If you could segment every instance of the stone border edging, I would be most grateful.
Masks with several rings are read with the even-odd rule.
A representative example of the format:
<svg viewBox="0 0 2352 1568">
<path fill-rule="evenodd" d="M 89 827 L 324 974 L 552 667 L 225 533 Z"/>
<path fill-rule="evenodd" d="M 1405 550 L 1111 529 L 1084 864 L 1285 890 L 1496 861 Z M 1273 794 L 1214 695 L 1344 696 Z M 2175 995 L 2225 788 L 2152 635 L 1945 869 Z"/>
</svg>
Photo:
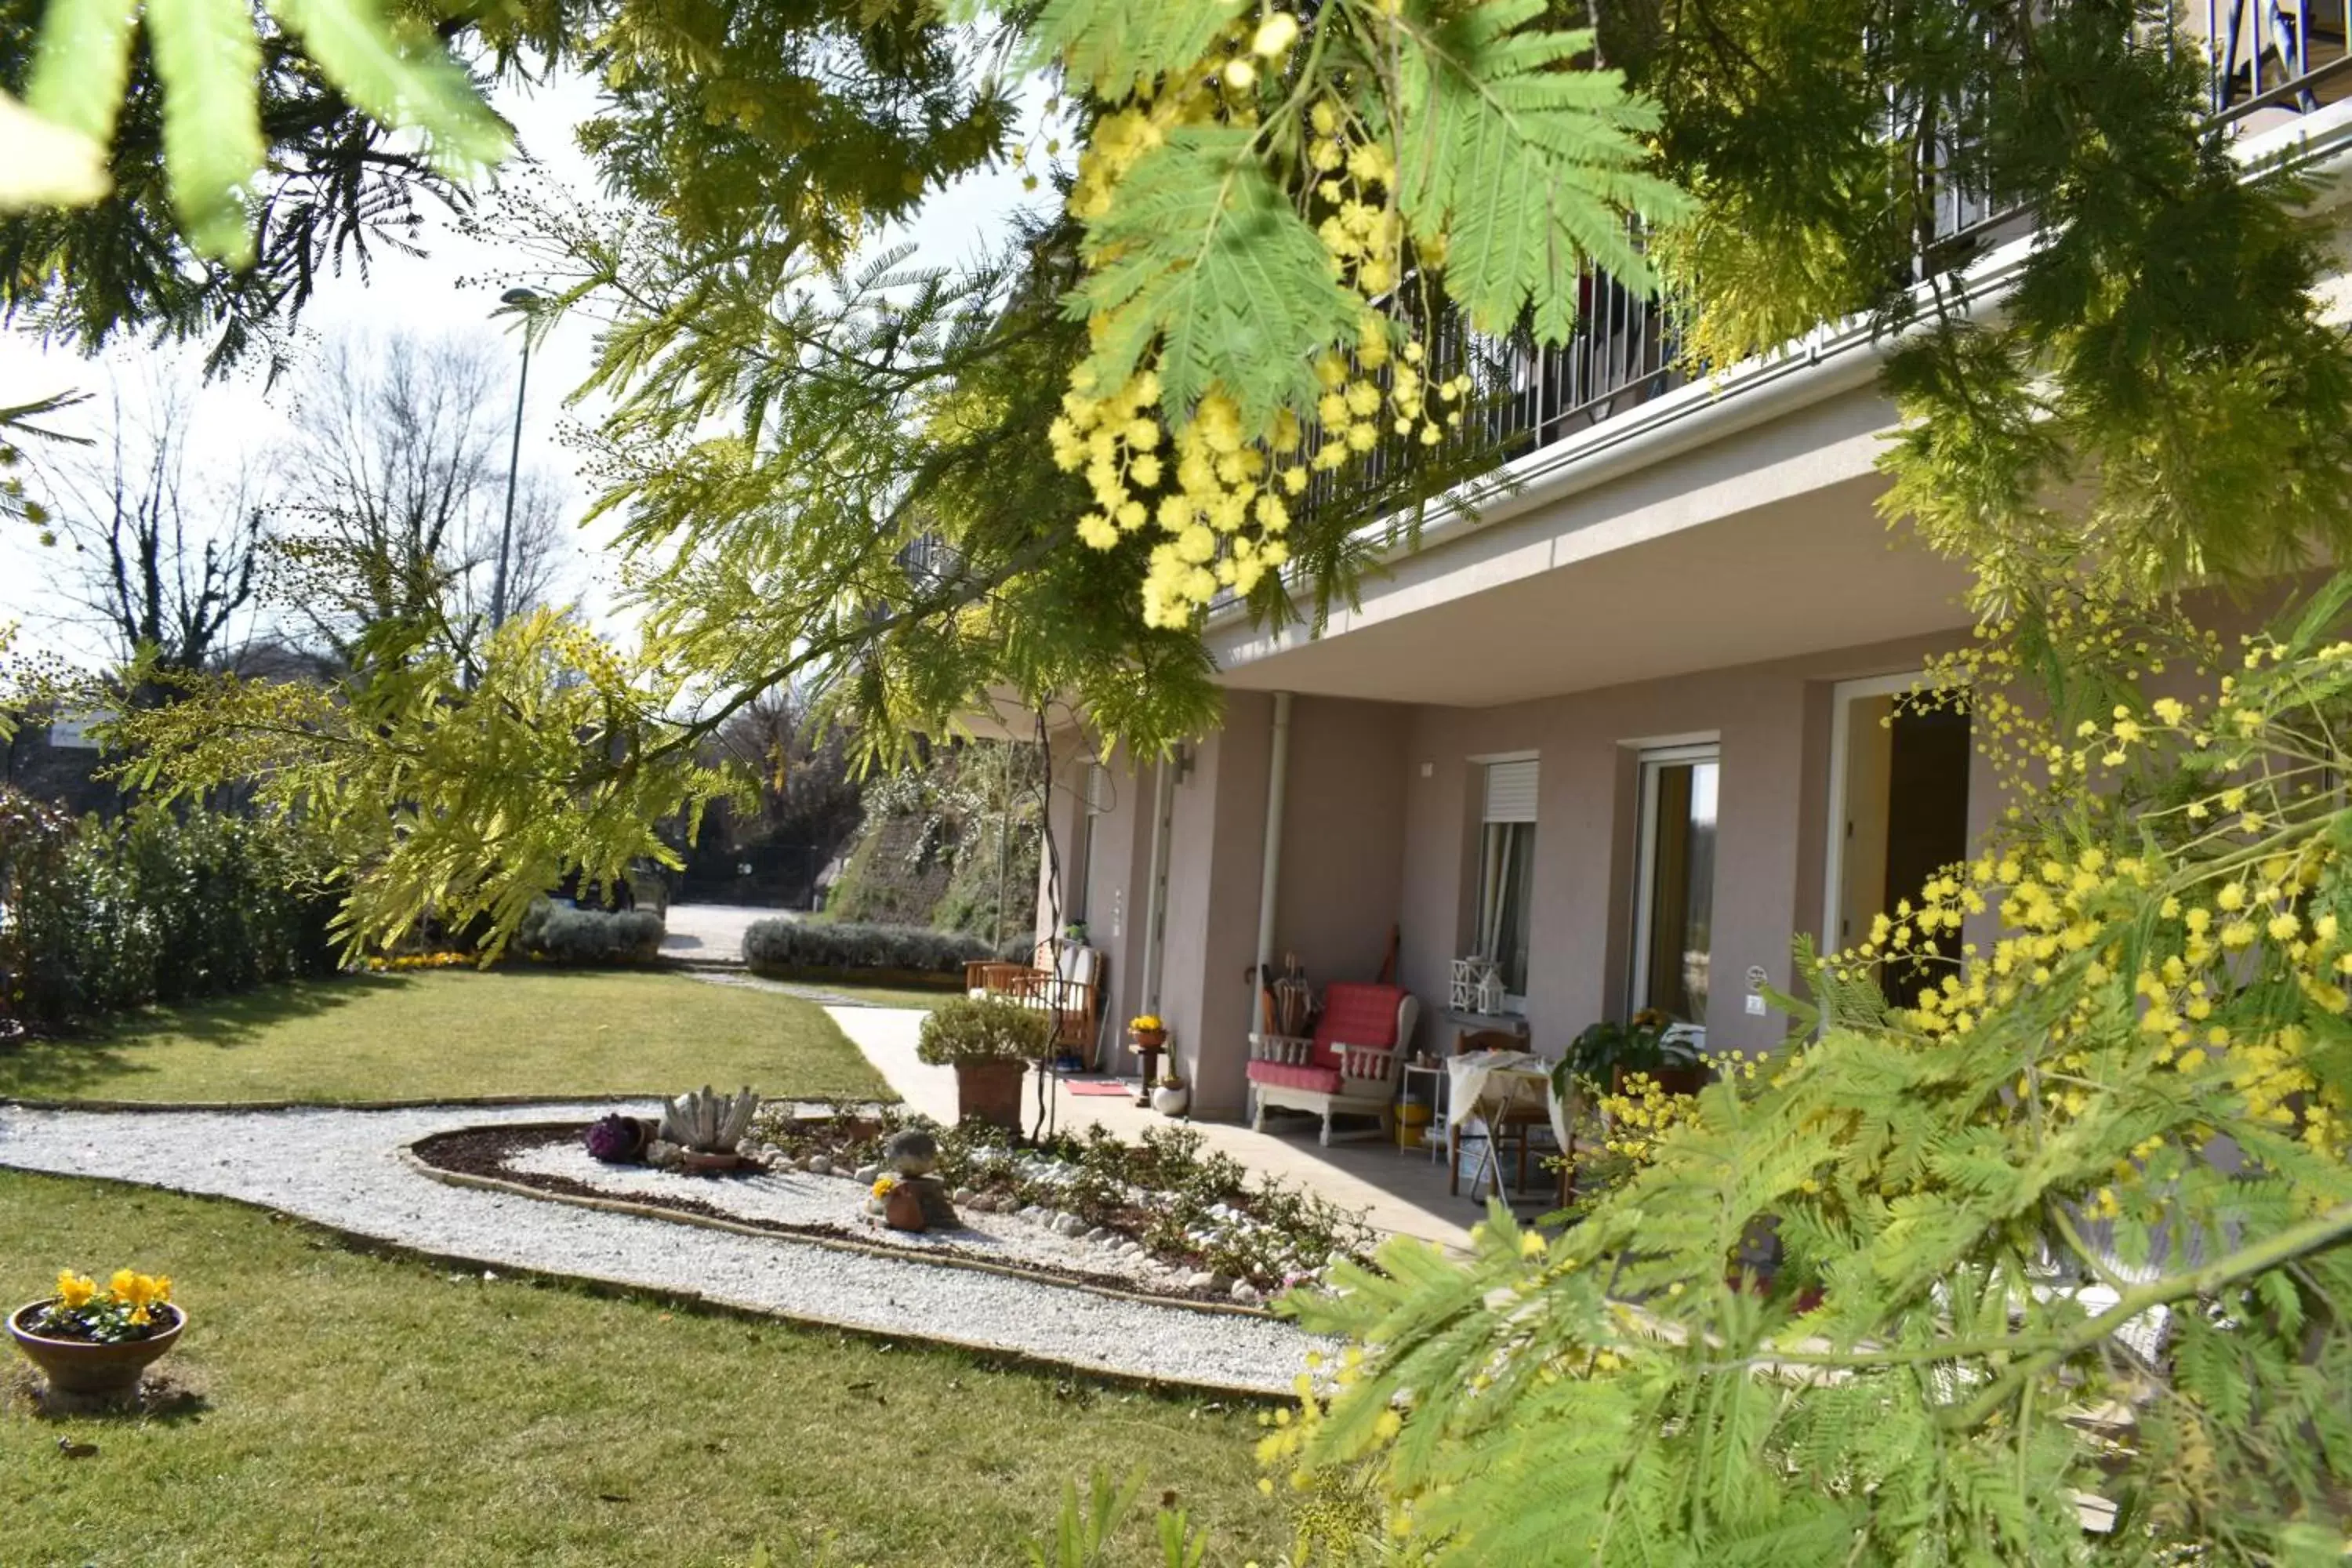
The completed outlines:
<svg viewBox="0 0 2352 1568">
<path fill-rule="evenodd" d="M 682 1223 L 770 1241 L 782 1240 L 890 1260 L 983 1272 L 1027 1282 L 1076 1290 L 1129 1303 L 1193 1311 L 1206 1315 L 1279 1320 L 1264 1308 L 1130 1291 L 961 1255 L 930 1255 L 912 1250 L 750 1224 L 625 1200 L 548 1192 L 519 1182 L 435 1167 L 417 1154 L 412 1143 L 397 1151 L 403 1163 L 417 1174 L 448 1186 L 470 1188 L 647 1219 Z M 500 1129 L 529 1131 L 569 1131 L 578 1124 L 567 1121 L 499 1123 Z M 941 1340 L 969 1346 L 972 1342 Z"/>
<path fill-rule="evenodd" d="M 197 1201 L 230 1204 L 327 1234 L 350 1250 L 382 1258 L 488 1273 L 500 1279 L 574 1288 L 604 1299 L 668 1303 L 745 1320 L 801 1326 L 887 1344 L 936 1345 L 1029 1371 L 1084 1378 L 1118 1387 L 1155 1392 L 1194 1392 L 1283 1406 L 1295 1401 L 1295 1394 L 1261 1385 L 1136 1373 L 948 1335 L 895 1331 L 814 1314 L 793 1312 L 705 1292 L 656 1286 L 608 1275 L 552 1270 L 413 1246 L 241 1197 L 194 1192 L 161 1184 L 1 1165 L 14 1173 L 62 1181 L 96 1183 L 127 1189 L 168 1191 Z M 1170 1304 L 1159 1300 L 1136 1298 L 1151 1305 Z M 768 1239 L 801 1240 L 769 1233 Z"/>
<path fill-rule="evenodd" d="M 557 1095 L 544 1093 L 377 1100 L 210 1100 L 159 1101 L 100 1100 L 61 1100 L 0 1097 L 0 1108 L 50 1112 L 147 1113 L 153 1112 L 281 1112 L 299 1110 L 378 1111 L 514 1107 L 554 1102 L 589 1104 L 626 1104 L 667 1101 L 671 1095 L 650 1091 Z"/>
</svg>

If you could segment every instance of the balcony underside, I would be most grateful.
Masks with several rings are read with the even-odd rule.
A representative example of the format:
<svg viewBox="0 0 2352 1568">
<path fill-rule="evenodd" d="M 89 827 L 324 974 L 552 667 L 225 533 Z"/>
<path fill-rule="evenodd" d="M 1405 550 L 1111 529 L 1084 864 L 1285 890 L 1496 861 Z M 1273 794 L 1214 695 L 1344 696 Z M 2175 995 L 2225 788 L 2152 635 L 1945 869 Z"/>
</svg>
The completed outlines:
<svg viewBox="0 0 2352 1568">
<path fill-rule="evenodd" d="M 1886 527 L 1873 504 L 1884 482 L 1867 474 L 1605 548 L 1579 531 L 1529 539 L 1520 528 L 1500 531 L 1479 562 L 1464 562 L 1470 540 L 1454 549 L 1454 574 L 1475 574 L 1452 594 L 1406 563 L 1399 578 L 1370 586 L 1362 611 L 1339 618 L 1325 639 L 1257 635 L 1225 648 L 1227 686 L 1415 703 L 1487 706 L 1963 628 L 1969 619 L 1959 603 L 1969 575 Z"/>
</svg>

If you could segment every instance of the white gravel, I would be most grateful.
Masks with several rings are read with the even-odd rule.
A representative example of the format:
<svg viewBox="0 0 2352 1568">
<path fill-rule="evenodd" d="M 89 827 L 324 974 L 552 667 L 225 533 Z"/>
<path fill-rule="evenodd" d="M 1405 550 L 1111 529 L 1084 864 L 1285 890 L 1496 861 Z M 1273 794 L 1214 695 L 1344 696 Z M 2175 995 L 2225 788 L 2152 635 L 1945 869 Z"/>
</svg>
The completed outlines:
<svg viewBox="0 0 2352 1568">
<path fill-rule="evenodd" d="M 943 1252 L 1013 1266 L 1032 1266 L 1114 1277 L 1140 1290 L 1167 1290 L 1177 1280 L 1169 1269 L 1149 1263 L 1140 1266 L 1108 1246 L 1066 1235 L 1022 1216 L 959 1210 L 966 1227 L 956 1232 L 902 1233 L 873 1222 L 864 1210 L 868 1186 L 845 1178 L 781 1170 L 763 1174 L 704 1178 L 635 1165 L 614 1165 L 597 1162 L 574 1140 L 523 1152 L 504 1161 L 506 1170 L 562 1177 L 623 1199 L 692 1199 L 744 1220 L 805 1226 L 849 1226 L 862 1242 L 918 1252 Z"/>
<path fill-rule="evenodd" d="M 787 1316 L 889 1333 L 984 1346 L 1091 1370 L 1228 1388 L 1287 1391 L 1317 1342 L 1285 1322 L 1122 1300 L 1041 1281 L 832 1248 L 800 1240 L 745 1236 L 439 1184 L 407 1168 L 399 1152 L 431 1133 L 496 1122 L 593 1119 L 611 1105 L 548 1105 L 359 1110 L 94 1112 L 0 1106 L 0 1167 L 110 1178 L 187 1193 L 241 1199 L 377 1239 L 480 1262 L 690 1294 Z"/>
</svg>

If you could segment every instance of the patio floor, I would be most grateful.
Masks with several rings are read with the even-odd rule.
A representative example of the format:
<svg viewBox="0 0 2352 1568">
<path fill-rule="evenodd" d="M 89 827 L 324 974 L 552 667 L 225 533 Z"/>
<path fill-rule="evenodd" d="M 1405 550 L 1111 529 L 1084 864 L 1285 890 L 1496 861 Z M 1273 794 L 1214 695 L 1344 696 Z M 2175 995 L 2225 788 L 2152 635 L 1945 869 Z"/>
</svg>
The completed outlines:
<svg viewBox="0 0 2352 1568">
<path fill-rule="evenodd" d="M 1268 1133 L 1253 1132 L 1244 1125 L 1201 1121 L 1188 1122 L 1208 1144 L 1255 1172 L 1306 1186 L 1336 1204 L 1360 1211 L 1381 1232 L 1413 1236 L 1454 1249 L 1467 1247 L 1469 1226 L 1484 1215 L 1485 1205 L 1465 1195 L 1449 1195 L 1447 1166 L 1426 1149 L 1401 1150 L 1391 1142 L 1369 1139 L 1324 1148 L 1317 1141 L 1318 1124 L 1312 1117 L 1270 1117 Z M 940 1121 L 952 1121 L 958 1113 L 953 1069 L 922 1064 L 916 1057 L 917 1037 L 923 1013 L 918 1010 L 844 1006 L 824 1009 L 912 1108 Z M 1126 1097 L 1073 1095 L 1057 1080 L 1054 1111 L 1056 1126 L 1076 1130 L 1092 1122 L 1129 1140 L 1168 1119 Z M 1548 1179 L 1530 1170 L 1531 1184 L 1549 1194 Z M 1548 1200 L 1520 1207 L 1523 1215 L 1551 1207 Z"/>
</svg>

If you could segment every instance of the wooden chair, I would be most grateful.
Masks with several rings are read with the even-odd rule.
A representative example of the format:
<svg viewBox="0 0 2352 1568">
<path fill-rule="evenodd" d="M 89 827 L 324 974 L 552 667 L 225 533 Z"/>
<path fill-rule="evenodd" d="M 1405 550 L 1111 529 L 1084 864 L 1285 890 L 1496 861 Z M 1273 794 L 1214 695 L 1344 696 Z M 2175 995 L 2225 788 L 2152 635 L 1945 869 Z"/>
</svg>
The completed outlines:
<svg viewBox="0 0 2352 1568">
<path fill-rule="evenodd" d="M 1085 944 L 1053 939 L 1039 946 L 1037 963 L 1026 964 L 993 960 L 968 963 L 965 975 L 968 996 L 1005 1000 L 1053 1014 L 1052 1043 L 1057 1051 L 1076 1055 L 1084 1070 L 1093 1070 L 1101 1001 L 1102 952 Z"/>
</svg>

